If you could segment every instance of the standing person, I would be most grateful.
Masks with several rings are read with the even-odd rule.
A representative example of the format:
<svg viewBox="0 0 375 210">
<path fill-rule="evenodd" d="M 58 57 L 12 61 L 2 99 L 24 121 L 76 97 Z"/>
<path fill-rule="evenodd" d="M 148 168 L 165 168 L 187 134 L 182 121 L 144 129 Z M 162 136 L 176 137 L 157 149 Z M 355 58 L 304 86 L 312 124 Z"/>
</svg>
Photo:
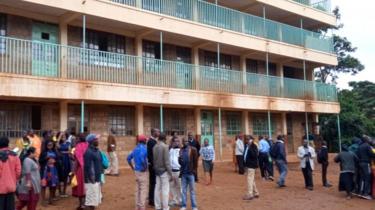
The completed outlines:
<svg viewBox="0 0 375 210">
<path fill-rule="evenodd" d="M 352 197 L 352 191 L 354 188 L 354 176 L 356 168 L 356 163 L 357 165 L 358 160 L 357 156 L 353 153 L 349 151 L 349 149 L 347 145 L 343 144 L 342 147 L 342 152 L 339 153 L 334 159 L 335 163 L 340 163 L 340 170 L 339 187 L 339 191 L 346 191 L 347 199 L 351 199 Z"/>
<path fill-rule="evenodd" d="M 256 186 L 255 179 L 255 174 L 256 168 L 258 168 L 259 159 L 258 158 L 259 154 L 258 149 L 254 142 L 254 138 L 250 137 L 244 153 L 244 164 L 246 168 L 247 174 L 247 182 L 248 188 L 247 193 L 243 198 L 243 200 L 252 200 L 253 198 L 257 198 L 259 197 L 259 193 Z"/>
<path fill-rule="evenodd" d="M 9 141 L 8 137 L 0 137 L 0 210 L 15 210 L 15 200 L 14 196 L 15 196 L 17 180 L 18 180 L 21 174 L 21 165 L 20 160 L 17 156 L 17 154 L 9 149 Z"/>
<path fill-rule="evenodd" d="M 40 168 L 40 173 L 42 181 L 41 180 L 42 184 L 41 195 L 43 204 L 45 204 L 46 200 L 46 190 L 48 187 L 49 191 L 49 198 L 48 203 L 51 204 L 53 203 L 53 200 L 56 200 L 55 196 L 56 188 L 59 184 L 57 168 L 56 169 L 57 151 L 56 146 L 54 141 L 52 141 L 50 137 L 45 143 L 45 148 L 43 148 L 42 153 L 40 156 L 39 160 Z"/>
<path fill-rule="evenodd" d="M 155 195 L 154 193 L 155 210 L 169 210 L 169 204 L 168 206 L 169 196 L 169 182 L 172 177 L 172 173 L 170 160 L 169 153 L 169 147 L 166 143 L 166 135 L 162 132 L 159 137 L 158 142 L 153 149 L 153 168 L 156 176 Z"/>
<path fill-rule="evenodd" d="M 244 156 L 244 146 L 243 139 L 242 135 L 238 135 L 237 138 L 236 142 L 235 153 L 237 161 L 238 167 L 238 173 L 242 175 L 243 173 L 244 175 L 244 162 L 243 164 L 244 159 L 243 154 Z"/>
<path fill-rule="evenodd" d="M 359 163 L 357 163 L 356 168 L 354 175 L 354 188 L 353 193 L 357 195 L 361 194 L 360 193 L 361 187 L 361 183 L 360 170 Z M 353 137 L 352 142 L 353 143 L 349 146 L 348 150 L 354 154 L 358 157 L 358 151 L 359 145 L 360 145 L 362 141 L 361 139 L 357 137 Z"/>
<path fill-rule="evenodd" d="M 199 153 L 201 146 L 199 141 L 195 139 L 192 132 L 189 132 L 188 134 L 188 138 L 189 144 L 190 146 L 195 148 L 198 153 L 198 160 L 200 155 Z M 198 179 L 198 171 L 197 169 L 194 173 L 195 182 L 196 182 L 200 181 Z"/>
<path fill-rule="evenodd" d="M 361 184 L 360 194 L 362 198 L 370 200 L 372 199 L 370 194 L 371 190 L 371 168 L 370 166 L 372 157 L 373 158 L 375 158 L 375 154 L 372 150 L 371 145 L 370 147 L 369 142 L 370 140 L 368 136 L 363 136 L 362 141 L 358 149 L 359 168 Z"/>
<path fill-rule="evenodd" d="M 271 149 L 271 153 L 270 153 L 273 159 L 275 160 L 276 166 L 280 174 L 279 179 L 277 183 L 278 187 L 283 188 L 281 187 L 286 187 L 285 182 L 286 177 L 288 172 L 287 162 L 285 146 L 284 140 L 283 136 L 279 135 L 278 137 L 277 135 L 277 140 L 276 142 Z"/>
<path fill-rule="evenodd" d="M 116 131 L 112 128 L 110 131 L 110 135 L 108 136 L 107 143 L 107 151 L 109 155 L 110 162 L 110 166 L 109 169 L 106 170 L 106 174 L 109 175 L 114 176 L 118 176 L 119 174 L 118 163 L 118 159 L 116 151 L 117 144 L 116 143 L 115 134 L 116 136 Z"/>
<path fill-rule="evenodd" d="M 170 191 L 172 195 L 172 199 L 170 203 L 171 206 L 180 206 L 181 202 L 181 181 L 179 177 L 180 177 L 180 169 L 181 167 L 179 163 L 180 144 L 180 140 L 178 137 L 174 136 L 171 141 L 171 147 L 169 151 L 170 160 L 171 164 L 172 172 L 172 179 L 170 182 Z"/>
<path fill-rule="evenodd" d="M 207 138 L 205 139 L 204 140 L 204 145 L 199 152 L 202 157 L 202 163 L 205 177 L 206 185 L 210 185 L 212 183 L 213 175 L 213 169 L 214 165 L 213 161 L 215 160 L 215 151 L 212 145 L 209 144 L 209 140 Z M 207 173 L 209 173 L 209 180 L 207 177 Z"/>
<path fill-rule="evenodd" d="M 374 199 L 375 197 L 375 159 L 372 159 L 371 165 L 372 179 L 372 195 Z M 372 139 L 371 144 L 372 148 L 372 152 L 375 153 L 375 139 Z"/>
<path fill-rule="evenodd" d="M 85 206 L 89 209 L 95 209 L 101 202 L 102 197 L 101 190 L 101 174 L 103 173 L 102 158 L 100 151 L 98 148 L 99 142 L 99 136 L 94 134 L 90 134 L 86 137 L 86 141 L 90 144 L 86 151 L 84 155 L 84 168 L 85 190 L 86 195 Z"/>
<path fill-rule="evenodd" d="M 36 149 L 36 159 L 38 160 L 41 153 L 42 145 L 41 139 L 40 139 L 38 135 L 36 135 L 32 129 L 27 132 L 27 138 L 28 136 L 30 143 L 31 141 L 31 145 Z"/>
<path fill-rule="evenodd" d="M 262 136 L 259 136 L 259 165 L 261 173 L 261 178 L 262 176 L 263 180 L 269 180 L 267 179 L 273 180 L 273 178 L 270 173 L 269 168 L 270 168 L 269 163 L 270 165 L 269 158 L 270 158 L 269 155 L 270 149 L 271 147 L 267 140 Z"/>
<path fill-rule="evenodd" d="M 22 138 L 18 139 L 17 139 L 15 144 L 16 146 L 13 151 L 15 151 L 20 159 L 22 160 L 27 152 L 28 148 L 30 148 L 32 146 L 30 141 L 28 137 L 26 132 L 24 132 Z"/>
<path fill-rule="evenodd" d="M 66 194 L 66 190 L 68 183 L 68 178 L 71 172 L 71 162 L 70 158 L 71 142 L 67 142 L 67 135 L 65 132 L 61 132 L 58 134 L 58 138 L 57 140 L 59 145 L 58 148 L 59 153 L 60 157 L 60 167 L 59 176 L 60 182 L 59 186 L 60 190 L 60 197 L 61 197 L 65 198 L 69 196 Z M 61 185 L 62 183 L 62 187 L 61 189 Z"/>
<path fill-rule="evenodd" d="M 180 151 L 179 160 L 179 162 L 181 166 L 181 170 L 182 192 L 182 202 L 181 209 L 179 210 L 186 210 L 187 202 L 187 190 L 189 187 L 191 201 L 191 205 L 193 210 L 198 210 L 196 197 L 196 193 L 194 177 L 195 171 L 197 170 L 198 160 L 198 152 L 195 147 L 190 146 L 189 141 L 188 139 L 183 139 L 183 147 Z"/>
<path fill-rule="evenodd" d="M 305 182 L 305 188 L 311 191 L 313 190 L 313 180 L 314 160 L 315 156 L 316 158 L 315 150 L 313 147 L 309 146 L 309 142 L 306 138 L 303 142 L 303 146 L 300 146 L 298 149 L 297 155 L 300 160 L 300 166 L 302 170 Z"/>
<path fill-rule="evenodd" d="M 151 135 L 147 142 L 147 153 L 149 165 L 149 191 L 148 198 L 149 204 L 150 206 L 154 206 L 154 194 L 155 190 L 156 178 L 155 173 L 153 167 L 153 149 L 156 144 L 157 144 L 157 141 L 160 135 L 160 130 L 155 128 L 152 128 L 151 131 Z"/>
<path fill-rule="evenodd" d="M 148 183 L 147 174 L 147 170 L 148 166 L 147 155 L 146 138 L 144 135 L 140 135 L 136 138 L 138 143 L 135 149 L 128 155 L 127 160 L 128 163 L 131 168 L 135 173 L 136 179 L 136 195 L 135 193 L 136 201 L 136 210 L 146 210 L 146 205 L 147 187 Z M 134 161 L 134 166 L 132 162 L 132 161 Z"/>
<path fill-rule="evenodd" d="M 72 194 L 73 196 L 78 198 L 79 202 L 78 210 L 84 210 L 85 208 L 85 195 L 84 182 L 85 184 L 84 175 L 84 155 L 88 147 L 88 143 L 86 142 L 85 135 L 83 134 L 79 134 L 78 138 L 78 142 L 75 147 L 73 154 L 74 158 L 74 162 L 73 173 L 77 181 L 77 185 L 72 188 Z"/>
<path fill-rule="evenodd" d="M 39 165 L 35 158 L 35 152 L 36 150 L 33 146 L 27 149 L 25 158 L 22 165 L 22 177 L 17 189 L 19 202 L 16 209 L 19 210 L 24 209 L 22 208 L 27 207 L 27 210 L 36 210 L 39 198 L 39 195 L 41 191 L 41 179 L 39 169 Z"/>
<path fill-rule="evenodd" d="M 325 141 L 323 141 L 322 144 L 322 146 L 318 153 L 318 161 L 322 166 L 322 180 L 323 186 L 328 188 L 333 186 L 327 181 L 327 171 L 329 163 L 328 150 L 327 146 L 327 142 Z"/>
</svg>

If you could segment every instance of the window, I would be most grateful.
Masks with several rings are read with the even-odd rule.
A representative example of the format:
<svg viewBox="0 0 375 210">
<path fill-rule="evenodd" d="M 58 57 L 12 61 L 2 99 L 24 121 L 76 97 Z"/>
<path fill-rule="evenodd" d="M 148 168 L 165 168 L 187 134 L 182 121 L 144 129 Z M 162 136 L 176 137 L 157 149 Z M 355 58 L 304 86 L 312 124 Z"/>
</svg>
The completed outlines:
<svg viewBox="0 0 375 210">
<path fill-rule="evenodd" d="M 142 56 L 147 58 L 160 59 L 160 44 L 156 42 L 147 41 L 143 41 L 143 54 Z"/>
<path fill-rule="evenodd" d="M 6 15 L 4 14 L 0 14 L 0 36 L 6 36 L 7 23 L 6 19 Z M 5 53 L 6 51 L 6 39 L 0 37 L 0 53 Z"/>
<path fill-rule="evenodd" d="M 186 135 L 186 110 L 180 109 L 165 109 L 164 112 L 164 131 L 167 135 L 171 135 L 173 131 L 177 132 L 178 135 Z"/>
<path fill-rule="evenodd" d="M 30 105 L 14 104 L 0 103 L 0 136 L 17 137 L 21 137 L 23 132 L 31 128 L 32 128 L 32 106 Z"/>
<path fill-rule="evenodd" d="M 226 112 L 226 123 L 227 135 L 238 135 L 241 131 L 241 113 L 237 112 Z"/>
<path fill-rule="evenodd" d="M 247 59 L 246 62 L 246 71 L 249 73 L 256 73 L 257 75 L 258 71 L 258 65 L 257 60 L 249 59 Z"/>
<path fill-rule="evenodd" d="M 125 66 L 125 60 L 121 54 L 125 54 L 126 50 L 125 41 L 126 38 L 124 36 L 112 34 L 104 32 L 101 32 L 93 30 L 86 30 L 86 47 L 96 51 L 86 51 L 86 56 L 84 61 L 89 63 L 89 64 L 102 66 L 111 67 L 121 68 Z M 108 54 L 110 53 L 117 53 L 115 54 Z"/>
<path fill-rule="evenodd" d="M 184 63 L 191 63 L 191 49 L 186 47 L 181 47 L 177 46 L 176 49 L 176 57 L 177 55 L 176 60 L 179 61 L 180 61 Z"/>
<path fill-rule="evenodd" d="M 214 52 L 204 51 L 204 65 L 207 66 L 213 67 L 217 68 L 217 53 Z M 232 69 L 232 58 L 230 55 L 220 54 L 220 68 L 225 69 Z"/>
<path fill-rule="evenodd" d="M 256 135 L 263 135 L 265 136 L 269 134 L 268 127 L 268 114 L 264 113 L 260 113 L 258 114 L 254 114 L 253 117 L 253 134 Z M 275 123 L 272 119 L 272 114 L 271 116 L 271 133 L 274 134 Z"/>
<path fill-rule="evenodd" d="M 113 129 L 116 131 L 116 135 L 119 136 L 123 136 L 134 135 L 134 131 L 135 117 L 134 115 L 135 111 L 133 107 L 110 107 L 109 116 L 108 130 L 109 129 Z"/>
</svg>

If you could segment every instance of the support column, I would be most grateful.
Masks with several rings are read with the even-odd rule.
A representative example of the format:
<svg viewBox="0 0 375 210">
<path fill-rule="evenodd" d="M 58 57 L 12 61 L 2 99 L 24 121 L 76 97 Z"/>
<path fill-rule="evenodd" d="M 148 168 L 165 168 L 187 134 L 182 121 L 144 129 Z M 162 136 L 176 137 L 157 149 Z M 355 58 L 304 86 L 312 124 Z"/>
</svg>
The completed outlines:
<svg viewBox="0 0 375 210">
<path fill-rule="evenodd" d="M 137 84 L 142 85 L 143 83 L 143 64 L 142 55 L 143 51 L 142 38 L 140 37 L 136 37 L 135 42 L 135 51 L 137 58 Z"/>
<path fill-rule="evenodd" d="M 306 139 L 309 140 L 309 135 L 308 120 L 308 114 L 309 113 L 305 112 L 305 127 Z"/>
<path fill-rule="evenodd" d="M 68 45 L 68 35 L 67 24 L 65 23 L 60 23 L 59 26 L 60 31 L 59 32 L 59 40 L 61 45 L 62 45 L 60 49 L 60 76 L 63 78 L 67 78 L 67 50 L 66 46 Z"/>
<path fill-rule="evenodd" d="M 84 129 L 85 123 L 84 125 L 85 121 L 85 104 L 83 100 L 81 102 L 81 127 L 80 129 L 81 133 L 84 133 Z"/>
<path fill-rule="evenodd" d="M 284 97 L 284 91 L 285 93 L 284 84 L 284 76 L 283 65 L 282 63 L 278 63 L 276 67 L 277 68 L 276 71 L 277 69 L 276 73 L 279 78 L 280 76 L 280 94 L 281 92 L 280 96 L 283 97 Z"/>
<path fill-rule="evenodd" d="M 338 113 L 337 116 L 337 125 L 338 133 L 339 147 L 340 153 L 342 151 L 341 142 L 341 130 L 340 121 L 340 117 Z"/>
<path fill-rule="evenodd" d="M 198 47 L 194 47 L 192 48 L 192 52 L 193 64 L 195 69 L 194 70 L 195 76 L 194 74 L 195 79 L 194 81 L 195 85 L 195 89 L 198 90 L 200 89 L 200 77 L 199 60 L 199 49 Z"/>
<path fill-rule="evenodd" d="M 269 139 L 272 139 L 272 134 L 271 119 L 271 113 L 269 109 L 267 115 L 268 113 L 268 135 Z"/>
<path fill-rule="evenodd" d="M 249 124 L 249 112 L 247 110 L 243 110 L 245 111 L 242 111 L 242 123 L 243 129 L 242 127 L 243 132 L 246 136 L 250 135 Z"/>
<path fill-rule="evenodd" d="M 67 101 L 60 101 L 59 105 L 60 107 L 60 115 L 59 113 L 60 117 L 60 129 L 58 130 L 63 131 L 67 130 L 68 114 L 68 105 Z"/>
<path fill-rule="evenodd" d="M 143 111 L 144 113 L 143 104 L 137 104 L 136 107 L 136 133 L 137 135 L 144 134 L 144 116 Z"/>
<path fill-rule="evenodd" d="M 164 126 L 163 111 L 163 106 L 161 103 L 160 108 L 160 131 L 163 132 L 164 132 Z"/>
<path fill-rule="evenodd" d="M 282 131 L 282 135 L 284 135 L 285 145 L 286 152 L 288 155 L 288 148 L 289 140 L 287 136 L 288 136 L 287 131 L 287 121 L 286 114 L 284 111 L 282 114 L 281 112 L 281 117 Z"/>
<path fill-rule="evenodd" d="M 320 135 L 319 119 L 319 114 L 315 114 L 311 115 L 313 116 L 313 122 L 317 123 L 317 125 L 313 127 L 316 129 L 314 130 L 314 134 L 319 135 Z"/>
<path fill-rule="evenodd" d="M 243 94 L 246 94 L 247 92 L 247 80 L 246 75 L 247 77 L 246 72 L 246 58 L 245 56 L 241 56 L 240 59 L 240 68 L 242 72 L 242 89 Z"/>
<path fill-rule="evenodd" d="M 197 140 L 200 141 L 201 133 L 201 109 L 198 107 L 197 106 L 194 110 L 194 114 L 195 126 L 195 132 Z"/>
<path fill-rule="evenodd" d="M 218 113 L 218 118 L 219 134 L 219 151 L 220 159 L 222 162 L 222 152 L 223 154 L 222 147 L 222 130 L 221 115 L 221 109 L 219 106 Z"/>
</svg>

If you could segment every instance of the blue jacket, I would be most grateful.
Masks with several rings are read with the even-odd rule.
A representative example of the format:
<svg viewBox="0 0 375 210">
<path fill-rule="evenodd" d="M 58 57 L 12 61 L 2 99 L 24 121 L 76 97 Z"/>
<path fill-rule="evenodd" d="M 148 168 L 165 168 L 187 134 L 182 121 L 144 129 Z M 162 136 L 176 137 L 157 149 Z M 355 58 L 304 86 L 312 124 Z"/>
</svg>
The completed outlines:
<svg viewBox="0 0 375 210">
<path fill-rule="evenodd" d="M 272 151 L 275 151 L 274 155 L 273 153 L 272 155 L 275 160 L 282 160 L 286 162 L 287 162 L 286 156 L 285 145 L 283 141 L 279 140 L 278 140 L 273 146 Z"/>
<path fill-rule="evenodd" d="M 101 175 L 103 172 L 102 156 L 98 148 L 96 148 L 93 146 L 89 146 L 84 155 L 84 173 L 85 183 L 91 183 L 100 182 L 101 180 Z"/>
<path fill-rule="evenodd" d="M 139 143 L 138 144 L 134 150 L 128 155 L 127 160 L 130 165 L 131 163 L 131 161 L 134 160 L 135 166 L 134 170 L 140 172 L 145 172 L 147 169 L 148 165 L 147 154 L 148 156 L 146 144 Z"/>
</svg>

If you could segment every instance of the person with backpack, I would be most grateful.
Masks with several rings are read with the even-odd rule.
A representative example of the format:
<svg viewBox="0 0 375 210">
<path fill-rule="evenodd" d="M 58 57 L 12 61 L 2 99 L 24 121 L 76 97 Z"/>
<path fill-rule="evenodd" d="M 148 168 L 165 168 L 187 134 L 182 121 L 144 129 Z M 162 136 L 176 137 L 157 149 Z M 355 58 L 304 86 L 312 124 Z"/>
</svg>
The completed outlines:
<svg viewBox="0 0 375 210">
<path fill-rule="evenodd" d="M 280 136 L 277 136 L 277 140 L 275 144 L 271 147 L 271 153 L 270 151 L 271 156 L 275 161 L 275 163 L 280 175 L 277 183 L 278 187 L 283 188 L 281 187 L 286 187 L 285 182 L 286 177 L 288 172 L 287 162 L 286 153 L 285 147 L 284 138 L 282 135 L 278 135 Z"/>
<path fill-rule="evenodd" d="M 322 166 L 322 180 L 323 186 L 328 188 L 333 186 L 327 181 L 327 171 L 329 163 L 328 150 L 327 143 L 328 142 L 324 141 L 322 142 L 322 146 L 318 153 L 317 157 L 318 163 L 320 163 Z"/>
</svg>

